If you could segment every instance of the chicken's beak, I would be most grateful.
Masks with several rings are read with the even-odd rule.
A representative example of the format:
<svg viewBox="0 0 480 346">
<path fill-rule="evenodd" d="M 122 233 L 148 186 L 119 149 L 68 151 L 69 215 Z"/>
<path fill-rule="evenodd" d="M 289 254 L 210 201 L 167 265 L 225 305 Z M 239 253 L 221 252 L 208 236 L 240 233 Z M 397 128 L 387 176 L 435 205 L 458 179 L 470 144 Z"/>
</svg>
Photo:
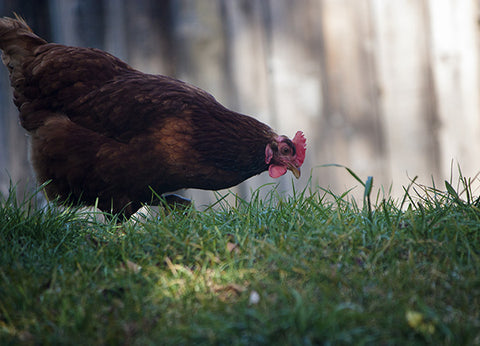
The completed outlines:
<svg viewBox="0 0 480 346">
<path fill-rule="evenodd" d="M 299 179 L 301 175 L 301 173 L 300 168 L 297 167 L 292 164 L 288 164 L 288 165 L 287 169 L 291 171 L 295 177 L 295 178 Z"/>
</svg>

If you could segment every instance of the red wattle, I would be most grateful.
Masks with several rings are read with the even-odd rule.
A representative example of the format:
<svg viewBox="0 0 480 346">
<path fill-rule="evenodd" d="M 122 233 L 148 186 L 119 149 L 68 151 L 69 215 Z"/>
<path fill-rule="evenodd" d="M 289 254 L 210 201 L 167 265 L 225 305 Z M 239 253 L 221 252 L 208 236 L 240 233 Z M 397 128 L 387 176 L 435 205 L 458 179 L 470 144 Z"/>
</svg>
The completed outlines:
<svg viewBox="0 0 480 346">
<path fill-rule="evenodd" d="M 287 168 L 284 166 L 277 165 L 273 164 L 271 164 L 268 169 L 270 177 L 275 178 L 277 178 L 283 175 L 287 172 Z"/>
</svg>

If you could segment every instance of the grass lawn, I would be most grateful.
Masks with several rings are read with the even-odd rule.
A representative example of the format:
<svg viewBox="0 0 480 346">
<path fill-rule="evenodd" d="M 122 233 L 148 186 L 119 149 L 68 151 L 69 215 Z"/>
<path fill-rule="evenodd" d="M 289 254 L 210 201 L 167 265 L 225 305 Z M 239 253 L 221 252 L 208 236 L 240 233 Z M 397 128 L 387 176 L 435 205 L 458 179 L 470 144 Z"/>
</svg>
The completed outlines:
<svg viewBox="0 0 480 346">
<path fill-rule="evenodd" d="M 262 191 L 272 191 L 262 200 L 256 191 L 250 202 L 239 200 L 231 206 L 220 198 L 216 206 L 205 211 L 164 211 L 146 220 L 121 224 L 92 221 L 85 212 L 74 208 L 32 207 L 28 197 L 22 205 L 15 202 L 15 191 L 0 198 L 0 344 L 110 344 L 167 345 L 196 344 L 257 345 L 361 344 L 376 345 L 436 344 L 471 345 L 480 343 L 480 209 L 465 178 L 458 187 L 447 183 L 442 191 L 413 184 L 405 189 L 405 197 L 397 201 L 379 195 L 371 197 L 371 179 L 364 183 L 365 201 L 352 201 L 348 193 L 337 195 L 319 188 L 297 192 L 294 197 L 280 197 L 272 186 L 264 186 Z"/>
</svg>

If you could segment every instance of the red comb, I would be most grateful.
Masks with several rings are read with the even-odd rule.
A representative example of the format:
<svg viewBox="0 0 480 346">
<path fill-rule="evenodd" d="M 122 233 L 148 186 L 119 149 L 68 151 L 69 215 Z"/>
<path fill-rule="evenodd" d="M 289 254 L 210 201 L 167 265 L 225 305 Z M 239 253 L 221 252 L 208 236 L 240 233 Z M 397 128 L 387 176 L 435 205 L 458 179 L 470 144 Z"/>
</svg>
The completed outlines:
<svg viewBox="0 0 480 346">
<path fill-rule="evenodd" d="M 305 158 L 306 148 L 306 140 L 302 131 L 298 131 L 295 135 L 292 142 L 294 143 L 296 151 L 296 155 L 295 162 L 298 168 L 299 167 L 303 164 Z"/>
</svg>

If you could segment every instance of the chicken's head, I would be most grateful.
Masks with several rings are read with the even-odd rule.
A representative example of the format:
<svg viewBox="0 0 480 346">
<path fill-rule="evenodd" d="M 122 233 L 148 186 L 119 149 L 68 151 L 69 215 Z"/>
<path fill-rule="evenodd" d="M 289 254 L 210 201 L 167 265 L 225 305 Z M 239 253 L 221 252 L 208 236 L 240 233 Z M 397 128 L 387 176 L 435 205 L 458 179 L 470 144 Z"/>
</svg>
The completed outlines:
<svg viewBox="0 0 480 346">
<path fill-rule="evenodd" d="M 270 176 L 274 178 L 277 178 L 285 174 L 290 169 L 297 179 L 300 177 L 300 168 L 304 161 L 306 149 L 306 140 L 302 132 L 298 131 L 292 141 L 285 136 L 278 136 L 273 142 L 268 144 L 265 150 L 265 163 L 269 165 L 268 171 Z"/>
</svg>

